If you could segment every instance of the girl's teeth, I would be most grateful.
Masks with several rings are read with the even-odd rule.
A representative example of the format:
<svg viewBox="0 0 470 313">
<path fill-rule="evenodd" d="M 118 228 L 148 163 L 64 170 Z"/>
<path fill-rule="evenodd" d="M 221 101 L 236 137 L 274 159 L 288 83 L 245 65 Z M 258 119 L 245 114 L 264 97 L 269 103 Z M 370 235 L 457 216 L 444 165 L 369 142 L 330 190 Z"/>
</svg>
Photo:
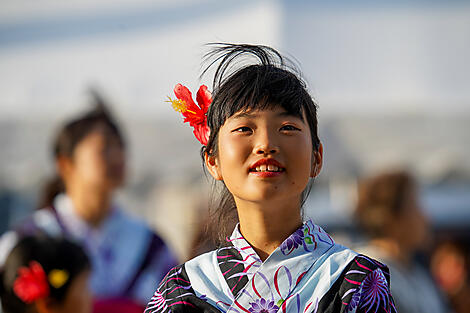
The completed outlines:
<svg viewBox="0 0 470 313">
<path fill-rule="evenodd" d="M 278 172 L 282 169 L 276 166 L 271 164 L 267 165 L 263 165 L 265 164 L 258 166 L 255 169 L 256 172 L 264 172 L 268 171 L 273 172 Z"/>
</svg>

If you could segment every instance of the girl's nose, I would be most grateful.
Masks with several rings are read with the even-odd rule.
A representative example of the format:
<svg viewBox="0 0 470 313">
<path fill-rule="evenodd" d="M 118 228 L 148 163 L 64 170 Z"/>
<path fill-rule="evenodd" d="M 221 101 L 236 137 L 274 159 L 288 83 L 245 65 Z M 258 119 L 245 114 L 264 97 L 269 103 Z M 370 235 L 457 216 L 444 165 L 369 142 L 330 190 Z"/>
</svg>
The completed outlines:
<svg viewBox="0 0 470 313">
<path fill-rule="evenodd" d="M 259 136 L 257 144 L 255 147 L 254 152 L 257 154 L 264 154 L 262 155 L 273 154 L 279 152 L 279 149 L 269 134 L 265 134 L 261 136 Z"/>
<path fill-rule="evenodd" d="M 274 154 L 278 152 L 278 150 L 274 148 L 271 149 L 267 148 L 260 148 L 255 152 L 258 154 L 265 154 L 263 155 L 270 154 Z"/>
</svg>

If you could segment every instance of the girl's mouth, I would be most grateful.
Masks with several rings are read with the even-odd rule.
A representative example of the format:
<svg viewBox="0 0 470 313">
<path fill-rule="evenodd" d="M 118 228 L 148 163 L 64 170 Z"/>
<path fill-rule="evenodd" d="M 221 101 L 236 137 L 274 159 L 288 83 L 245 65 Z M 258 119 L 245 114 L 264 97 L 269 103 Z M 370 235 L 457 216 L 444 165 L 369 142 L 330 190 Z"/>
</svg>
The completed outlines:
<svg viewBox="0 0 470 313">
<path fill-rule="evenodd" d="M 258 172 L 256 173 L 263 172 L 280 172 L 284 171 L 284 168 L 276 166 L 277 165 L 267 164 L 269 165 L 263 164 L 261 165 L 260 165 L 250 169 L 250 172 Z"/>
<path fill-rule="evenodd" d="M 249 173 L 256 176 L 261 177 L 273 177 L 281 175 L 285 170 L 285 168 L 279 162 L 274 159 L 270 158 L 265 158 L 259 160 L 250 166 Z"/>
</svg>

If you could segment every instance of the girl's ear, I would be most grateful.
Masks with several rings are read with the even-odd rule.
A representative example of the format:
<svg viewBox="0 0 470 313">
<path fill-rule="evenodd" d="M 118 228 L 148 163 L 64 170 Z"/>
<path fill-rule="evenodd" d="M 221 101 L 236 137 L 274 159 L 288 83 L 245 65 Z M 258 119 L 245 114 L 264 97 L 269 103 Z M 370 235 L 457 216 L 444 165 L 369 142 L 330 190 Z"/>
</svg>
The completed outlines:
<svg viewBox="0 0 470 313">
<path fill-rule="evenodd" d="M 215 156 L 211 156 L 206 152 L 204 155 L 205 160 L 205 164 L 209 172 L 214 179 L 219 180 L 223 180 L 220 170 L 219 164 L 217 159 Z"/>
<path fill-rule="evenodd" d="M 315 177 L 319 175 L 321 171 L 323 162 L 323 146 L 321 142 L 320 143 L 317 151 L 314 151 L 313 156 L 313 161 L 311 169 L 310 177 L 314 178 Z"/>
</svg>

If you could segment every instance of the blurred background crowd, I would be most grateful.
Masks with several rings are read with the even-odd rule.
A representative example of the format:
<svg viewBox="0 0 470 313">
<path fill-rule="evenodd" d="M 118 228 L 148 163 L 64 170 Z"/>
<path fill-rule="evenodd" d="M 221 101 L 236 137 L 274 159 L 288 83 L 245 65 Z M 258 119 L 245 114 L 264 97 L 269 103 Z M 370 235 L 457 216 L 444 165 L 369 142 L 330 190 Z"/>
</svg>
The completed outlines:
<svg viewBox="0 0 470 313">
<path fill-rule="evenodd" d="M 312 95 L 319 104 L 320 137 L 325 149 L 324 170 L 316 181 L 304 207 L 305 215 L 334 235 L 336 240 L 389 264 L 392 272 L 392 290 L 400 312 L 424 312 L 416 298 L 435 304 L 436 312 L 470 312 L 469 264 L 470 260 L 470 65 L 470 2 L 462 0 L 337 1 L 333 3 L 296 0 L 258 1 L 168 0 L 75 0 L 66 2 L 54 0 L 2 0 L 0 8 L 0 234 L 22 225 L 39 208 L 44 207 L 46 187 L 57 175 L 71 177 L 57 153 L 57 138 L 69 122 L 100 111 L 109 114 L 113 126 L 101 121 L 84 127 L 70 147 L 71 154 L 91 134 L 97 134 L 104 163 L 111 164 L 114 180 L 105 182 L 108 194 L 107 207 L 115 202 L 123 213 L 148 225 L 162 241 L 167 266 L 178 263 L 212 248 L 211 243 L 203 240 L 211 183 L 202 170 L 198 144 L 189 128 L 165 101 L 177 82 L 196 90 L 202 82 L 211 88 L 211 72 L 199 79 L 201 60 L 208 42 L 237 42 L 263 44 L 275 47 L 298 62 Z M 83 168 L 91 167 L 91 161 L 85 157 Z M 105 158 L 106 153 L 121 159 Z"/>
</svg>

